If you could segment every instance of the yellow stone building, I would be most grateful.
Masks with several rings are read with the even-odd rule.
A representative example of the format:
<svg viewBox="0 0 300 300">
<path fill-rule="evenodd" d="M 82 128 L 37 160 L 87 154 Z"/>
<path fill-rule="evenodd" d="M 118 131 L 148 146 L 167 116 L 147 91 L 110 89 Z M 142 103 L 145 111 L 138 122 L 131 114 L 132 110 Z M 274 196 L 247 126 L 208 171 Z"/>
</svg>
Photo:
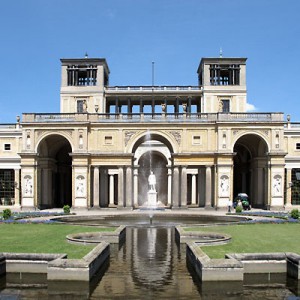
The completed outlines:
<svg viewBox="0 0 300 300">
<path fill-rule="evenodd" d="M 25 114 L 14 124 L 4 124 L 0 126 L 1 145 L 0 154 L 0 196 L 2 205 L 45 208 L 62 207 L 67 204 L 75 208 L 137 208 L 147 206 L 149 189 L 148 180 L 151 170 L 155 176 L 155 197 L 158 206 L 168 208 L 222 208 L 239 193 L 248 193 L 253 207 L 270 208 L 282 208 L 300 204 L 300 124 L 285 121 L 283 113 L 247 113 L 246 58 L 202 58 L 197 71 L 199 80 L 198 86 L 109 86 L 109 68 L 105 59 L 87 57 L 80 59 L 61 59 L 61 70 L 60 113 L 54 114 L 45 113 Z"/>
</svg>

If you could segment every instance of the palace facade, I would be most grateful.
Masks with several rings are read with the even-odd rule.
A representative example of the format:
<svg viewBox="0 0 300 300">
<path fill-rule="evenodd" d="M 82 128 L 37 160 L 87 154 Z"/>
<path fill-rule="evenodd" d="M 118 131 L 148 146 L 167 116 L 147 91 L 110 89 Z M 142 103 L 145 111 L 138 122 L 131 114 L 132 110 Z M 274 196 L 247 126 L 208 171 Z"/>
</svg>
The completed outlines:
<svg viewBox="0 0 300 300">
<path fill-rule="evenodd" d="M 161 206 L 168 208 L 221 208 L 227 206 L 227 202 L 241 192 L 249 194 L 252 207 L 272 209 L 300 205 L 300 123 L 291 123 L 289 116 L 286 121 L 282 112 L 250 113 L 246 111 L 247 98 L 246 79 L 246 58 L 202 58 L 198 68 L 198 86 L 109 86 L 110 71 L 106 59 L 86 58 L 80 59 L 61 59 L 60 113 L 26 113 L 14 124 L 0 124 L 0 198 L 2 206 L 8 206 L 45 209 L 62 207 L 67 204 L 75 208 L 138 208 L 147 205 L 148 177 L 151 171 L 155 174 L 157 198 Z"/>
</svg>

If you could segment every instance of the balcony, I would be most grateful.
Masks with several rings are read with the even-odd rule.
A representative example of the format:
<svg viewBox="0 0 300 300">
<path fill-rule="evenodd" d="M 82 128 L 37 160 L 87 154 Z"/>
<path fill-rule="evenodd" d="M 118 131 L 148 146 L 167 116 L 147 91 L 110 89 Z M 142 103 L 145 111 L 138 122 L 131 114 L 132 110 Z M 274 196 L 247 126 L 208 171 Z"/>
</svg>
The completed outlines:
<svg viewBox="0 0 300 300">
<path fill-rule="evenodd" d="M 172 96 L 176 97 L 181 96 L 197 97 L 202 95 L 202 86 L 106 86 L 105 91 L 106 97 L 110 98 L 112 97 L 119 96 L 117 97 L 123 96 L 132 98 L 137 97 L 150 97 L 157 96 L 161 97 Z"/>
<path fill-rule="evenodd" d="M 105 91 L 109 93 L 110 92 L 128 92 L 126 91 L 132 92 L 136 91 L 145 92 L 151 92 L 172 91 L 170 92 L 177 91 L 199 91 L 203 90 L 201 86 L 107 86 L 106 88 L 105 86 Z"/>
<path fill-rule="evenodd" d="M 264 122 L 284 122 L 284 117 L 283 113 L 152 113 L 129 113 L 131 114 L 124 113 L 117 114 L 111 113 L 112 114 L 67 113 L 49 113 L 51 114 L 43 113 L 35 113 L 29 114 L 23 114 L 22 123 L 62 123 L 79 122 L 102 123 L 147 123 L 157 122 L 164 123 L 174 122 L 175 123 L 184 123 L 223 122 L 238 122 L 243 123 Z"/>
</svg>

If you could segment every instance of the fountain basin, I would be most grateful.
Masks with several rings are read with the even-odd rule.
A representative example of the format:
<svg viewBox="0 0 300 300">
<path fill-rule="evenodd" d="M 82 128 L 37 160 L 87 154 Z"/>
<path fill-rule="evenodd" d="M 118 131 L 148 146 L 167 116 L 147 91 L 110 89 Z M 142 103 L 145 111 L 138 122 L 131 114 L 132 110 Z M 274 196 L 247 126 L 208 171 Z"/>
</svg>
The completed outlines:
<svg viewBox="0 0 300 300">
<path fill-rule="evenodd" d="M 69 242 L 73 243 L 88 244 L 97 244 L 104 241 L 111 243 L 119 243 L 123 240 L 125 239 L 126 233 L 126 226 L 119 226 L 115 231 L 111 232 L 87 232 L 72 234 L 67 235 L 66 238 Z"/>
<path fill-rule="evenodd" d="M 166 213 L 158 211 L 152 211 L 150 215 L 150 211 L 143 211 L 139 213 L 127 214 L 118 214 L 102 216 L 74 216 L 60 217 L 53 219 L 53 220 L 65 223 L 80 225 L 95 226 L 115 226 L 126 225 L 130 226 L 149 225 L 150 223 L 150 216 L 151 214 L 151 225 L 156 226 L 164 226 L 191 225 L 189 224 L 198 225 L 203 225 L 236 223 L 250 219 L 245 217 L 231 216 L 222 216 L 200 215 L 196 215 L 176 214 Z"/>
<path fill-rule="evenodd" d="M 181 243 L 185 243 L 192 240 L 199 246 L 216 245 L 220 245 L 228 243 L 231 241 L 231 236 L 228 234 L 223 233 L 207 232 L 190 231 L 186 231 L 180 226 L 176 226 L 175 229 L 176 239 Z"/>
</svg>

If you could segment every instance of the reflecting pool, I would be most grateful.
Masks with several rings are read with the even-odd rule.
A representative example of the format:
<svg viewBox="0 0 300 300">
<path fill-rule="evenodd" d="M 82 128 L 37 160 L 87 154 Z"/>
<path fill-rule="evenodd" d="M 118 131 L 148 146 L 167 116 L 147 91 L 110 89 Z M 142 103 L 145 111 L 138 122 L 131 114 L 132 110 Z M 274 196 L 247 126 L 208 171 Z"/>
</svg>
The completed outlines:
<svg viewBox="0 0 300 300">
<path fill-rule="evenodd" d="M 126 229 L 126 239 L 122 245 L 112 244 L 110 258 L 97 275 L 90 283 L 82 282 L 47 282 L 46 275 L 10 274 L 0 280 L 0 299 L 125 299 L 249 299 L 300 299 L 294 295 L 299 295 L 299 281 L 288 279 L 284 276 L 277 276 L 265 274 L 258 276 L 246 276 L 244 283 L 234 283 L 218 282 L 201 284 L 194 273 L 193 267 L 186 263 L 185 246 L 176 243 L 175 238 L 174 227 L 170 226 L 165 227 L 159 226 L 131 226 Z"/>
</svg>

